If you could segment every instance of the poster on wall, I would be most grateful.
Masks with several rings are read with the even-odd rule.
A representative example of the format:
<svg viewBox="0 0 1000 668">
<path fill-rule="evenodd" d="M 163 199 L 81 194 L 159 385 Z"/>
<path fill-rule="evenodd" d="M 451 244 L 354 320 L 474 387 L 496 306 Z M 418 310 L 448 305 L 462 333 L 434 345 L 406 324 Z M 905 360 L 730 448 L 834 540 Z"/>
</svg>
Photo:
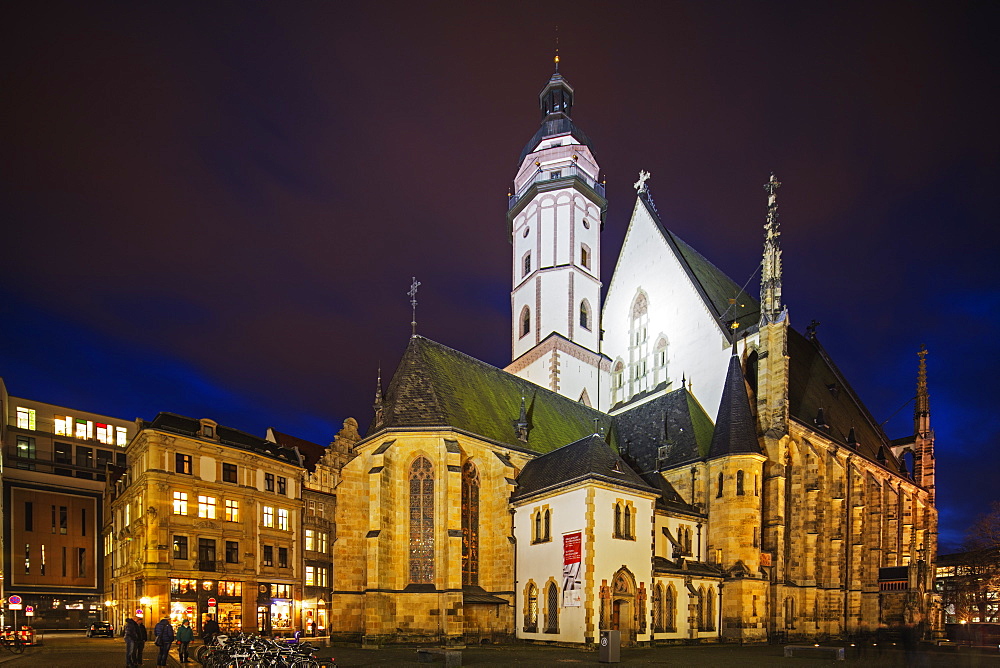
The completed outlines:
<svg viewBox="0 0 1000 668">
<path fill-rule="evenodd" d="M 582 584 L 580 580 L 582 543 L 580 531 L 563 535 L 563 550 L 564 554 L 563 577 L 563 607 L 578 607 L 582 605 Z"/>
</svg>

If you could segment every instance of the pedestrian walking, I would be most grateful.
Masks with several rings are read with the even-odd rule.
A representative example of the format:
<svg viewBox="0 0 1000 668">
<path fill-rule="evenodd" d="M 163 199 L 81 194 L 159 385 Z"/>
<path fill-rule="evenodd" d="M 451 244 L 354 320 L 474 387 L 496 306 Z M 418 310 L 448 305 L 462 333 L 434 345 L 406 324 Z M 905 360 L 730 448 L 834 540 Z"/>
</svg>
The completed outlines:
<svg viewBox="0 0 1000 668">
<path fill-rule="evenodd" d="M 189 620 L 185 618 L 177 629 L 176 634 L 176 638 L 179 644 L 179 659 L 181 663 L 188 663 L 188 648 L 189 644 L 194 638 L 194 634 L 193 630 L 190 626 Z"/>
<path fill-rule="evenodd" d="M 203 625 L 202 635 L 205 645 L 210 645 L 216 636 L 220 634 L 221 630 L 219 624 L 211 615 L 207 615 L 206 620 Z"/>
<path fill-rule="evenodd" d="M 170 622 L 169 618 L 165 617 L 154 627 L 154 633 L 155 643 L 158 647 L 157 666 L 167 666 L 167 657 L 173 643 L 175 636 L 174 630 Z"/>
<path fill-rule="evenodd" d="M 126 620 L 124 635 L 126 647 L 126 667 L 131 668 L 141 666 L 142 660 L 143 646 L 147 638 L 147 633 L 144 625 L 139 617 L 134 617 Z"/>
</svg>

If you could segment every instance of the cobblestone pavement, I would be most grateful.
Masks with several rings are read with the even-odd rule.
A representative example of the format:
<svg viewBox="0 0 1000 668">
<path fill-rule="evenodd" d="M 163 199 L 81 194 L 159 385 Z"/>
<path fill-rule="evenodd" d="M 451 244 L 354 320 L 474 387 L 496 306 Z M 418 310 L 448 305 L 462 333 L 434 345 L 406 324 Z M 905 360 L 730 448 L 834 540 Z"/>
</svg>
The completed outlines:
<svg viewBox="0 0 1000 668">
<path fill-rule="evenodd" d="M 781 646 L 710 645 L 706 646 L 678 646 L 651 648 L 626 648 L 621 651 L 620 665 L 655 665 L 706 668 L 772 668 L 865 668 L 872 667 L 929 668 L 1000 668 L 1000 652 L 924 652 L 907 661 L 902 651 L 892 649 L 879 654 L 870 648 L 866 654 L 857 653 L 845 662 L 811 659 L 784 659 Z M 99 668 L 124 666 L 124 641 L 120 638 L 86 638 L 82 633 L 48 634 L 42 646 L 30 648 L 22 655 L 14 655 L 0 649 L 0 664 L 5 668 Z M 461 651 L 464 666 L 532 666 L 556 668 L 560 665 L 601 665 L 598 653 L 584 649 L 514 645 L 506 646 L 472 647 Z M 338 667 L 369 666 L 444 666 L 440 659 L 434 664 L 417 663 L 416 648 L 397 647 L 378 649 L 362 649 L 356 646 L 336 646 L 319 650 L 320 659 L 334 657 Z M 144 667 L 153 668 L 155 661 L 155 645 L 146 645 Z M 178 667 L 176 649 L 171 655 L 171 666 Z M 189 663 L 190 668 L 200 668 L 198 663 Z"/>
</svg>

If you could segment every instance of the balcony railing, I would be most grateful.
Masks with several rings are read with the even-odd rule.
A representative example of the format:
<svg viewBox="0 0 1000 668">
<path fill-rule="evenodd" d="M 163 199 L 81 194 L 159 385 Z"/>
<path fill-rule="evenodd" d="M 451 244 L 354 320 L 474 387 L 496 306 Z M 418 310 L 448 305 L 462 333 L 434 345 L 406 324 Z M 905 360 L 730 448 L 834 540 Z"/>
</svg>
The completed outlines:
<svg viewBox="0 0 1000 668">
<path fill-rule="evenodd" d="M 509 199 L 509 209 L 513 207 L 528 190 L 536 183 L 573 178 L 577 178 L 603 198 L 606 194 L 605 186 L 597 181 L 576 164 L 562 166 L 543 169 L 539 168 Z"/>
</svg>

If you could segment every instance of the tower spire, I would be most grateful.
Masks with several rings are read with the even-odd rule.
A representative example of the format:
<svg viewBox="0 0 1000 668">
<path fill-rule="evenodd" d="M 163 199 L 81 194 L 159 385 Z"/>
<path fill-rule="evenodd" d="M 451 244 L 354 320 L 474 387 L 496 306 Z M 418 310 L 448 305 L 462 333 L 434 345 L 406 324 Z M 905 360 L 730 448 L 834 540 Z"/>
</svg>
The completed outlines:
<svg viewBox="0 0 1000 668">
<path fill-rule="evenodd" d="M 918 367 L 917 390 L 915 405 L 914 417 L 915 433 L 922 435 L 926 435 L 929 430 L 929 415 L 930 411 L 929 402 L 929 394 L 927 384 L 927 375 L 926 358 L 928 351 L 923 344 L 918 354 L 919 362 Z"/>
<path fill-rule="evenodd" d="M 776 195 L 777 190 L 781 185 L 772 172 L 769 182 L 763 187 L 768 194 L 767 220 L 764 227 L 765 231 L 765 238 L 762 267 L 760 301 L 761 305 L 762 323 L 777 322 L 782 311 L 781 298 L 781 281 L 782 273 L 780 239 Z"/>
</svg>

